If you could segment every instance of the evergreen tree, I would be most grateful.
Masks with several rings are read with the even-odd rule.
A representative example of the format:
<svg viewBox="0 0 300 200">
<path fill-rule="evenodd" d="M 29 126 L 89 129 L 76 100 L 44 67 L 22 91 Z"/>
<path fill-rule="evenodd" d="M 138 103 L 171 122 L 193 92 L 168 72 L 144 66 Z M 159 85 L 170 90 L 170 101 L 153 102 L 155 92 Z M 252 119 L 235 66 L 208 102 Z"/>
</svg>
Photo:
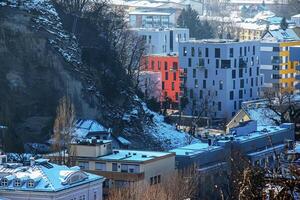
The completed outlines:
<svg viewBox="0 0 300 200">
<path fill-rule="evenodd" d="M 283 17 L 280 24 L 281 29 L 286 30 L 288 28 L 288 24 L 285 17 Z"/>
<path fill-rule="evenodd" d="M 190 7 L 192 6 L 190 6 L 186 9 L 184 9 L 178 19 L 177 24 L 179 27 L 184 28 L 188 28 L 190 32 L 190 37 L 198 39 L 204 39 L 213 38 L 214 34 L 213 28 L 212 27 L 208 22 L 207 20 L 202 23 L 201 22 L 199 18 L 199 13 L 195 10 Z"/>
</svg>

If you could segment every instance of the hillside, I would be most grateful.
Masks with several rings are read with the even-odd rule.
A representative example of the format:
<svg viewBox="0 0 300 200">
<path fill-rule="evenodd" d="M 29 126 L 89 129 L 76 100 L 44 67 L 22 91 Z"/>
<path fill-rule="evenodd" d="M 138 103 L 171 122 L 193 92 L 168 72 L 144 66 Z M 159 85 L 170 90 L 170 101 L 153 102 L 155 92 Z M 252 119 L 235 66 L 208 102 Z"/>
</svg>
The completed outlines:
<svg viewBox="0 0 300 200">
<path fill-rule="evenodd" d="M 58 11 L 49 0 L 26 0 L 22 1 L 8 0 L 0 3 L 0 96 L 0 123 L 8 126 L 10 135 L 21 143 L 30 142 L 42 142 L 49 139 L 59 99 L 66 95 L 70 96 L 75 106 L 77 117 L 83 119 L 95 119 L 105 126 L 113 128 L 114 134 L 123 136 L 132 142 L 132 148 L 138 148 L 157 150 L 168 149 L 182 145 L 186 143 L 185 134 L 178 132 L 171 126 L 164 123 L 162 117 L 147 109 L 146 105 L 135 95 L 126 75 L 115 61 L 114 54 L 107 50 L 105 41 L 96 40 L 104 47 L 96 52 L 83 48 L 88 43 L 93 43 L 93 30 L 86 27 L 84 21 L 79 21 L 79 30 L 77 35 L 70 34 L 70 21 L 68 16 Z"/>
</svg>

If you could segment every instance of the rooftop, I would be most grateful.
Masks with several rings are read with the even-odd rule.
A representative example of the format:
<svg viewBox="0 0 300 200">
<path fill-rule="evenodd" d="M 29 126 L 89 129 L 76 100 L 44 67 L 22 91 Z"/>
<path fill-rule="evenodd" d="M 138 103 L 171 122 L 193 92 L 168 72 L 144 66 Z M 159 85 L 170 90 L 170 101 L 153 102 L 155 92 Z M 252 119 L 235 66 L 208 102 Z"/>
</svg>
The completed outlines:
<svg viewBox="0 0 300 200">
<path fill-rule="evenodd" d="M 113 150 L 113 152 L 112 154 L 100 157 L 98 157 L 98 160 L 113 161 L 117 161 L 134 162 L 138 162 L 153 161 L 159 158 L 173 156 L 173 154 L 168 152 L 161 152 L 147 151 L 127 150 Z"/>
<path fill-rule="evenodd" d="M 69 167 L 62 165 L 58 165 L 51 163 L 49 163 L 47 159 L 37 159 L 33 165 L 29 166 L 23 166 L 22 164 L 12 163 L 5 163 L 0 166 L 0 170 L 1 188 L 5 188 L 7 190 L 23 190 L 30 191 L 51 192 L 55 192 L 71 188 L 83 184 L 88 183 L 99 180 L 104 180 L 103 177 L 87 173 L 81 171 L 79 167 Z"/>
<path fill-rule="evenodd" d="M 190 40 L 186 42 L 181 42 L 184 43 L 192 43 L 209 44 L 231 44 L 236 43 L 234 44 L 243 43 L 249 43 L 257 40 L 246 41 L 242 41 L 235 39 L 208 39 L 200 40 L 190 39 Z"/>
<path fill-rule="evenodd" d="M 177 148 L 169 151 L 175 153 L 176 153 L 177 156 L 190 156 L 199 154 L 204 152 L 216 150 L 222 148 L 219 146 L 209 146 L 208 143 L 200 142 L 198 142 L 196 143 L 182 147 Z"/>
<path fill-rule="evenodd" d="M 85 138 L 89 132 L 102 131 L 107 131 L 107 129 L 95 120 L 89 120 L 79 119 L 81 120 L 77 120 L 75 127 L 75 134 L 74 132 L 75 137 L 81 138 Z"/>
</svg>

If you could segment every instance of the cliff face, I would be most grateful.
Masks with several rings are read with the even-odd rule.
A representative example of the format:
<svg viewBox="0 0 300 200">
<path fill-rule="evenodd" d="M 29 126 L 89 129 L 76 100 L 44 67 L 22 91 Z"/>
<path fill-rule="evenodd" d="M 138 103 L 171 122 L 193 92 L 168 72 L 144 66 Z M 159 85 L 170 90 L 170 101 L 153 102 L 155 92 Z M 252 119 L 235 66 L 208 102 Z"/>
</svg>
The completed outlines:
<svg viewBox="0 0 300 200">
<path fill-rule="evenodd" d="M 110 55 L 105 46 L 105 41 L 99 41 L 103 48 L 98 51 L 82 48 L 88 43 L 94 43 L 90 39 L 94 31 L 81 26 L 79 40 L 66 31 L 71 20 L 67 16 L 59 15 L 49 0 L 24 0 L 19 6 L 16 0 L 6 0 L 0 4 L 0 123 L 8 124 L 11 133 L 18 137 L 21 142 L 42 142 L 49 139 L 59 99 L 66 95 L 70 97 L 75 106 L 77 118 L 86 119 L 95 119 L 105 126 L 113 128 L 114 134 L 123 136 L 133 144 L 130 148 L 160 150 L 176 147 L 186 143 L 185 134 L 176 131 L 173 127 L 164 123 L 162 117 L 148 110 L 145 104 L 137 98 L 127 81 L 126 75 L 114 60 L 114 55 Z M 63 25 L 61 19 L 70 22 Z"/>
</svg>

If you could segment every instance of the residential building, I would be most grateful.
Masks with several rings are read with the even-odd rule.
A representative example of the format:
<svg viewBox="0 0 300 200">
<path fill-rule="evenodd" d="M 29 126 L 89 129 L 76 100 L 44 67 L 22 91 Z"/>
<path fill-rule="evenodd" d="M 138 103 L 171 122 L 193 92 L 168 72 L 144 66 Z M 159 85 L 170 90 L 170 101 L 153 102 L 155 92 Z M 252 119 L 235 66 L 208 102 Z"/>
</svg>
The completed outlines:
<svg viewBox="0 0 300 200">
<path fill-rule="evenodd" d="M 103 177 L 84 172 L 78 167 L 72 167 L 70 168 L 66 166 L 49 163 L 47 159 L 36 159 L 38 160 L 31 159 L 30 166 L 23 166 L 23 164 L 17 163 L 8 163 L 5 155 L 0 155 L 0 182 L 1 180 L 0 194 L 1 198 L 13 200 L 22 200 L 33 199 L 46 200 L 51 199 L 92 200 L 102 200 L 102 186 L 105 179 Z"/>
<path fill-rule="evenodd" d="M 274 30 L 266 32 L 261 42 L 260 53 L 261 66 L 260 68 L 265 80 L 264 89 L 268 89 L 269 88 L 274 89 L 279 92 L 289 92 L 293 93 L 295 89 L 295 84 L 296 80 L 295 77 L 296 73 L 296 69 L 295 62 L 290 61 L 290 49 L 291 47 L 300 45 L 300 39 L 292 29 L 288 29 L 284 30 L 280 29 L 281 30 Z"/>
<path fill-rule="evenodd" d="M 295 22 L 296 27 L 300 27 L 300 14 L 296 14 L 298 15 L 291 16 L 291 20 L 294 24 Z"/>
<path fill-rule="evenodd" d="M 181 81 L 180 80 L 181 70 L 178 64 L 178 55 L 175 54 L 173 55 L 162 54 L 158 55 L 152 54 L 154 55 L 149 55 L 145 56 L 146 61 L 146 65 L 143 68 L 144 71 L 152 72 L 156 73 L 160 73 L 161 87 L 158 91 L 160 91 L 161 92 L 159 101 L 163 102 L 168 101 L 172 104 L 172 107 L 177 107 L 179 102 L 180 90 L 180 85 Z M 148 85 L 149 88 L 153 87 L 150 85 Z"/>
<path fill-rule="evenodd" d="M 107 188 L 128 186 L 133 183 L 151 185 L 157 184 L 166 179 L 169 174 L 174 172 L 175 168 L 175 154 L 166 152 L 136 151 L 138 150 L 122 150 L 112 149 L 111 141 L 105 140 L 89 139 L 91 140 L 81 140 L 71 144 L 71 153 L 76 164 L 80 166 L 83 170 L 106 177 L 107 179 L 105 186 Z"/>
<path fill-rule="evenodd" d="M 239 23 L 237 26 L 237 37 L 241 40 L 257 40 L 261 39 L 261 38 L 264 33 L 266 29 L 266 25 L 260 25 L 256 23 L 249 23 L 242 22 L 244 23 Z"/>
<path fill-rule="evenodd" d="M 191 115 L 228 119 L 232 117 L 241 107 L 243 101 L 257 99 L 260 94 L 260 88 L 263 83 L 263 77 L 259 71 L 259 41 L 245 41 L 239 42 L 235 40 L 207 40 L 191 41 L 180 43 L 179 54 L 179 64 L 183 69 L 185 77 L 183 82 L 184 88 L 184 97 L 188 98 L 188 104 L 185 109 L 184 113 Z"/>
<path fill-rule="evenodd" d="M 177 16 L 176 10 L 175 9 L 171 9 L 157 10 L 158 9 L 153 10 L 149 9 L 143 10 L 136 10 L 129 13 L 129 23 L 132 28 L 172 28 L 176 26 Z"/>
<path fill-rule="evenodd" d="M 138 36 L 142 37 L 145 41 L 146 47 L 146 54 L 165 54 L 174 53 L 178 52 L 179 44 L 179 42 L 188 41 L 189 39 L 189 29 L 183 28 L 134 28 L 130 29 L 131 31 L 136 32 Z"/>
<path fill-rule="evenodd" d="M 243 167 L 245 163 L 241 161 L 247 161 L 255 166 L 266 167 L 271 170 L 278 166 L 278 155 L 283 155 L 287 145 L 294 141 L 294 125 L 289 123 L 283 124 L 279 126 L 271 126 L 257 125 L 256 121 L 251 120 L 246 122 L 240 122 L 237 126 L 230 129 L 230 135 L 213 136 L 205 139 L 201 142 L 172 150 L 170 151 L 176 153 L 176 166 L 180 169 L 192 167 L 196 167 L 200 177 L 201 198 L 218 199 L 219 194 L 213 189 L 208 189 L 216 186 L 226 188 L 230 182 L 229 176 L 235 173 L 236 167 Z M 231 162 L 233 158 L 235 162 Z"/>
<path fill-rule="evenodd" d="M 293 62 L 296 67 L 296 75 L 295 77 L 297 82 L 295 86 L 296 91 L 299 95 L 300 87 L 300 46 L 294 46 L 290 48 L 290 58 L 291 62 Z"/>
</svg>

